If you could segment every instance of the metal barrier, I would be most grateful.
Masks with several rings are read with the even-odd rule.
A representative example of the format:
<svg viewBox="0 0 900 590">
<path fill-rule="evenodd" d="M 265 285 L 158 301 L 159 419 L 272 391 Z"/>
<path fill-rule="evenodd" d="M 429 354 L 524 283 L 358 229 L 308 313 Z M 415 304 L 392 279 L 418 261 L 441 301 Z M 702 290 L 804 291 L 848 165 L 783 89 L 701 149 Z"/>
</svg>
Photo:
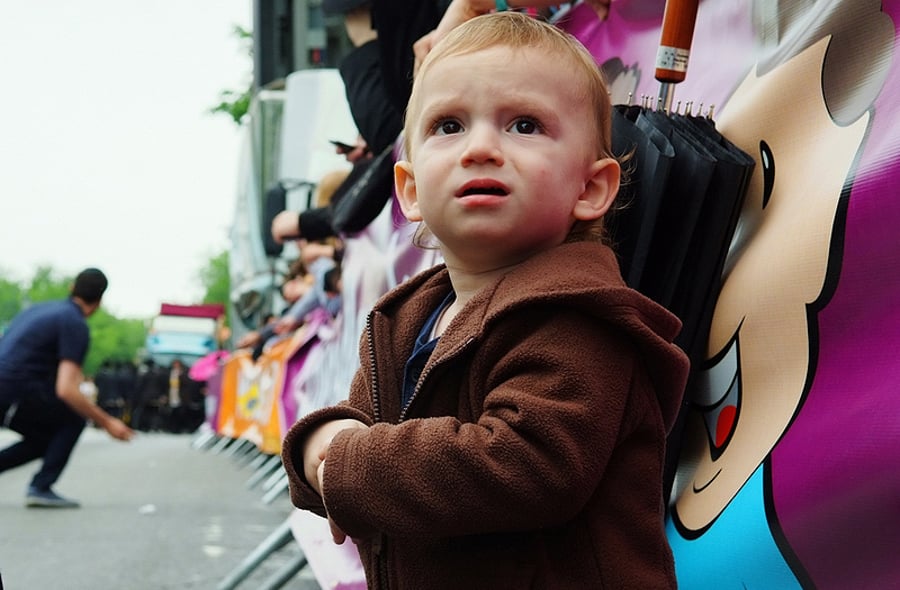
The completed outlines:
<svg viewBox="0 0 900 590">
<path fill-rule="evenodd" d="M 256 445 L 247 440 L 222 437 L 214 433 L 202 432 L 194 440 L 191 445 L 196 449 L 232 457 L 240 468 L 250 468 L 253 472 L 246 484 L 247 488 L 251 489 L 262 484 L 263 495 L 262 501 L 269 505 L 279 496 L 288 491 L 288 478 L 282 467 L 280 456 L 261 452 Z M 251 575 L 261 564 L 293 542 L 294 538 L 288 520 L 284 522 L 257 545 L 250 554 L 235 567 L 217 586 L 217 590 L 234 590 Z M 274 572 L 258 586 L 256 590 L 279 590 L 299 573 L 308 565 L 308 561 L 299 545 L 295 544 L 295 553 Z"/>
<path fill-rule="evenodd" d="M 267 537 L 217 586 L 217 590 L 234 590 L 244 580 L 266 559 L 273 553 L 279 550 L 293 540 L 293 536 L 287 520 Z M 302 564 L 292 573 L 291 577 L 298 572 L 307 563 L 304 555 Z M 282 585 L 290 578 L 284 578 Z M 275 589 L 281 586 L 270 586 Z M 297 564 L 295 560 L 292 564 Z"/>
</svg>

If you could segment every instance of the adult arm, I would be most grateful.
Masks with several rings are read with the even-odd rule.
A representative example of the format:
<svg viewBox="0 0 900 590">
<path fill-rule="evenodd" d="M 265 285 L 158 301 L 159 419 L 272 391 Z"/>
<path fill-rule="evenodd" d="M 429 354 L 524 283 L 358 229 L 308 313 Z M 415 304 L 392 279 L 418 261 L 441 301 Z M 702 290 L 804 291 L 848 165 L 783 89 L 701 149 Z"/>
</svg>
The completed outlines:
<svg viewBox="0 0 900 590">
<path fill-rule="evenodd" d="M 334 259 L 326 256 L 321 256 L 309 263 L 310 272 L 315 276 L 315 283 L 301 298 L 294 302 L 278 321 L 275 329 L 275 333 L 283 333 L 297 328 L 308 314 L 318 307 L 323 307 L 327 301 L 327 296 L 325 290 L 325 274 L 336 266 Z M 309 244 L 303 249 L 310 248 L 318 249 L 319 244 Z"/>
<path fill-rule="evenodd" d="M 80 386 L 84 379 L 81 367 L 75 362 L 64 359 L 58 365 L 56 384 L 56 395 L 74 411 L 85 419 L 93 422 L 104 429 L 111 437 L 125 441 L 130 440 L 135 433 L 120 420 L 108 414 L 81 393 Z"/>
<path fill-rule="evenodd" d="M 308 209 L 299 213 L 287 210 L 279 212 L 273 219 L 271 230 L 273 238 L 276 242 L 281 243 L 288 240 L 305 239 L 312 241 L 324 239 L 338 235 L 332 225 L 332 209 L 328 207 Z"/>
<path fill-rule="evenodd" d="M 346 95 L 351 113 L 358 130 L 372 153 L 379 153 L 393 143 L 402 128 L 402 117 L 386 94 L 380 61 L 378 40 L 371 40 L 355 49 L 342 60 L 339 70 L 346 88 Z"/>
</svg>

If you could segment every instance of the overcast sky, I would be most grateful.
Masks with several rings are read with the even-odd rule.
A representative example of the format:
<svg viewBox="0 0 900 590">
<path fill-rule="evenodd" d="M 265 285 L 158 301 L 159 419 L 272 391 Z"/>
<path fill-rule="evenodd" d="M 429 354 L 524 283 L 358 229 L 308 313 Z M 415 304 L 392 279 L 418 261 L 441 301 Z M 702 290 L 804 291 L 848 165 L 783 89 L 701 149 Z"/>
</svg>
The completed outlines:
<svg viewBox="0 0 900 590">
<path fill-rule="evenodd" d="M 226 249 L 235 196 L 240 139 L 238 127 L 225 115 L 208 114 L 222 90 L 247 88 L 253 66 L 243 43 L 231 33 L 235 24 L 250 30 L 252 0 L 56 0 L 28 1 L 0 0 L 0 65 L 0 104 L 3 116 L 0 126 L 0 272 L 8 278 L 27 281 L 39 265 L 47 265 L 68 276 L 87 266 L 101 267 L 111 280 L 103 306 L 118 317 L 150 317 L 162 302 L 193 303 L 203 296 L 197 273 L 211 256 Z"/>
</svg>

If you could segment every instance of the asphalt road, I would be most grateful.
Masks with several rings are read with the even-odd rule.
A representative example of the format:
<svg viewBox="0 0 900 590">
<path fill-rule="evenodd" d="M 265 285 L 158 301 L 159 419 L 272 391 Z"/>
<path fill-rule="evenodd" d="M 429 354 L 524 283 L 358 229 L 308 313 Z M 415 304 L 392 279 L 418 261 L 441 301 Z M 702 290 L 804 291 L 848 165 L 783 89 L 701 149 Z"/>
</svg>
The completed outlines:
<svg viewBox="0 0 900 590">
<path fill-rule="evenodd" d="M 260 478 L 251 463 L 252 455 L 194 446 L 195 436 L 142 432 L 130 443 L 115 442 L 103 432 L 89 427 L 81 438 L 67 468 L 55 488 L 57 492 L 81 501 L 81 509 L 68 510 L 24 507 L 25 489 L 38 464 L 33 463 L 0 475 L 0 578 L 4 590 L 151 590 L 216 589 L 274 531 L 284 524 L 292 508 L 285 492 L 264 503 L 266 478 Z M 259 590 L 276 577 L 278 571 L 302 553 L 293 539 L 262 562 L 235 590 Z M 283 585 L 283 589 L 310 590 L 319 588 L 306 568 Z M 18 434 L 0 429 L 0 449 L 18 439 Z"/>
</svg>

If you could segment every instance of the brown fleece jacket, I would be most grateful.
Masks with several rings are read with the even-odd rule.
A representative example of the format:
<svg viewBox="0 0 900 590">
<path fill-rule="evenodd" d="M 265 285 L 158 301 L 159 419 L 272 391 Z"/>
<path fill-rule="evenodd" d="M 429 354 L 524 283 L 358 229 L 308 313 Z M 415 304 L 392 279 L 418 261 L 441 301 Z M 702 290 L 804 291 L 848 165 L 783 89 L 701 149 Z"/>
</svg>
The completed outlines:
<svg viewBox="0 0 900 590">
<path fill-rule="evenodd" d="M 403 370 L 421 326 L 452 288 L 442 265 L 425 271 L 385 295 L 375 306 L 360 344 L 361 366 L 353 381 L 348 402 L 314 412 L 295 423 L 284 441 L 283 457 L 294 505 L 332 518 L 358 545 L 370 588 L 412 589 L 502 589 L 675 588 L 673 558 L 663 530 L 662 474 L 665 437 L 677 414 L 688 372 L 688 359 L 672 342 L 681 325 L 675 316 L 623 284 L 613 252 L 598 243 L 564 244 L 532 258 L 474 296 L 445 331 L 421 375 L 413 399 L 405 412 L 400 407 Z M 324 502 L 303 478 L 303 440 L 321 421 L 351 417 L 371 425 L 371 429 L 340 432 L 333 440 L 324 469 Z"/>
</svg>

